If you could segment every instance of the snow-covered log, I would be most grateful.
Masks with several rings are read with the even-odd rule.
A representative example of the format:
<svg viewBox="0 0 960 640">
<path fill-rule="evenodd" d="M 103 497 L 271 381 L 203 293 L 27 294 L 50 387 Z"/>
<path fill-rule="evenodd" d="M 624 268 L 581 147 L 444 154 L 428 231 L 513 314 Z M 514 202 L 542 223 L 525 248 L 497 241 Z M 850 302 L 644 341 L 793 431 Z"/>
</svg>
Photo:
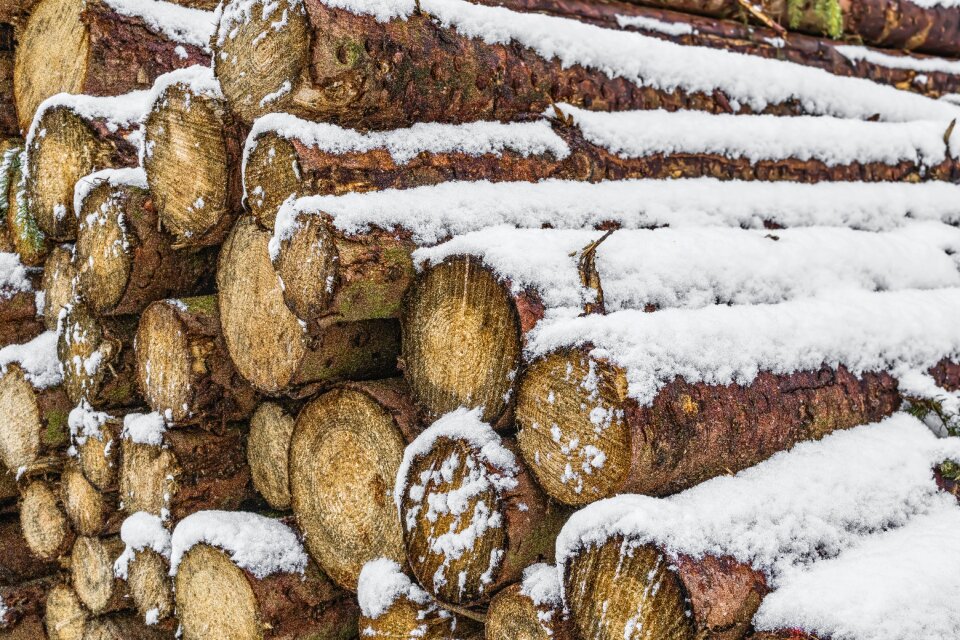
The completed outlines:
<svg viewBox="0 0 960 640">
<path fill-rule="evenodd" d="M 44 328 L 43 320 L 39 315 L 38 302 L 42 302 L 42 272 L 38 269 L 25 267 L 16 253 L 0 252 L 0 348 L 10 345 L 28 342 L 42 332 Z"/>
<path fill-rule="evenodd" d="M 491 601 L 486 614 L 485 627 L 487 640 L 511 640 L 517 638 L 533 640 L 574 640 L 574 632 L 562 600 L 562 588 L 559 574 L 553 565 L 538 563 L 525 569 L 521 581 L 502 590 Z"/>
<path fill-rule="evenodd" d="M 92 614 L 99 615 L 129 608 L 131 604 L 127 583 L 114 575 L 114 564 L 124 550 L 124 544 L 118 535 L 102 538 L 81 536 L 76 539 L 71 554 L 71 563 L 72 585 L 80 600 Z"/>
<path fill-rule="evenodd" d="M 54 245 L 39 227 L 28 209 L 26 195 L 26 187 L 23 178 L 23 165 L 24 155 L 22 145 L 6 148 L 0 161 L 0 208 L 4 215 L 4 237 L 9 243 L 7 250 L 17 253 L 24 264 L 31 266 L 43 266 Z"/>
<path fill-rule="evenodd" d="M 124 416 L 128 411 L 108 413 L 93 410 L 88 403 L 82 402 L 71 410 L 68 416 L 71 444 L 83 477 L 101 492 L 111 492 L 116 490 L 120 448 L 120 439 Z"/>
<path fill-rule="evenodd" d="M 124 551 L 115 563 L 113 569 L 116 576 L 126 581 L 133 604 L 144 622 L 152 624 L 168 619 L 172 615 L 174 606 L 173 584 L 169 574 L 171 546 L 171 535 L 159 516 L 138 511 L 125 519 L 119 532 L 124 544 Z"/>
</svg>

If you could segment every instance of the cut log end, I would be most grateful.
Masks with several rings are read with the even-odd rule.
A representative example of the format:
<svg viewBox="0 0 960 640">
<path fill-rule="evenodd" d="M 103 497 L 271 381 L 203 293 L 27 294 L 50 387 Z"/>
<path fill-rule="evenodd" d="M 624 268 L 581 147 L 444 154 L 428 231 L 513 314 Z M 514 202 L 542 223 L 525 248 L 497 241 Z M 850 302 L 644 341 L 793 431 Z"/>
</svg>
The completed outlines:
<svg viewBox="0 0 960 640">
<path fill-rule="evenodd" d="M 121 222 L 121 216 L 127 213 L 124 204 L 133 191 L 143 192 L 135 187 L 114 187 L 105 182 L 91 190 L 82 205 L 75 249 L 78 274 L 78 289 L 83 298 L 95 312 L 100 313 L 110 310 L 120 302 L 127 287 L 132 270 L 131 255 L 126 249 L 129 239 Z"/>
<path fill-rule="evenodd" d="M 562 611 L 552 609 L 547 612 L 540 611 L 531 598 L 521 592 L 520 585 L 512 585 L 498 593 L 492 600 L 488 608 L 485 623 L 485 640 L 571 640 L 572 636 L 559 628 L 561 620 L 554 620 L 562 615 Z"/>
<path fill-rule="evenodd" d="M 0 423 L 3 427 L 0 431 L 0 458 L 5 466 L 13 472 L 34 462 L 40 453 L 41 445 L 40 437 L 42 429 L 41 417 L 34 388 L 26 379 L 21 369 L 15 365 L 11 365 L 0 380 Z"/>
<path fill-rule="evenodd" d="M 20 518 L 23 535 L 30 550 L 39 558 L 47 560 L 57 558 L 68 551 L 73 540 L 74 535 L 68 519 L 62 507 L 56 491 L 45 480 L 33 480 L 21 492 Z"/>
<path fill-rule="evenodd" d="M 87 436 L 82 444 L 76 445 L 78 456 L 79 464 L 85 478 L 97 489 L 103 491 L 116 488 L 120 448 L 118 437 L 119 424 L 113 427 L 104 424 L 98 436 Z"/>
<path fill-rule="evenodd" d="M 62 583 L 54 586 L 50 591 L 46 599 L 45 616 L 45 624 L 49 640 L 82 640 L 90 615 L 71 586 Z"/>
<path fill-rule="evenodd" d="M 281 242 L 281 250 L 274 264 L 276 272 L 283 284 L 283 294 L 286 304 L 298 318 L 306 321 L 324 316 L 334 298 L 340 260 L 334 236 L 325 220 L 313 215 L 299 217 L 297 233 Z"/>
<path fill-rule="evenodd" d="M 118 536 L 102 538 L 81 536 L 76 539 L 71 556 L 73 587 L 80 600 L 93 614 L 97 615 L 124 608 L 128 603 L 126 583 L 114 576 L 114 563 L 123 551 L 125 545 Z"/>
<path fill-rule="evenodd" d="M 61 486 L 64 509 L 75 531 L 82 536 L 97 536 L 104 533 L 111 516 L 117 511 L 115 501 L 111 501 L 86 478 L 78 465 L 71 464 L 66 466 L 61 475 Z"/>
<path fill-rule="evenodd" d="M 391 640 L 464 640 L 485 637 L 478 633 L 478 625 L 470 620 L 455 615 L 438 607 L 435 603 L 421 604 L 413 601 L 405 596 L 400 596 L 385 612 L 375 618 L 361 617 L 359 625 L 364 638 Z"/>
<path fill-rule="evenodd" d="M 167 514 L 169 499 L 175 489 L 175 479 L 181 472 L 175 456 L 170 450 L 150 445 L 124 440 L 122 446 L 120 480 L 120 491 L 124 509 L 129 515 L 141 511 L 156 515 Z"/>
<path fill-rule="evenodd" d="M 159 554 L 151 549 L 144 549 L 136 552 L 128 565 L 127 581 L 130 594 L 139 614 L 144 617 L 148 616 L 155 617 L 157 621 L 167 619 L 172 615 L 174 606 L 172 584 L 168 575 L 169 566 L 166 560 Z"/>
<path fill-rule="evenodd" d="M 45 262 L 42 286 L 44 293 L 43 316 L 47 330 L 57 330 L 61 312 L 76 299 L 76 269 L 73 263 L 71 248 L 60 246 L 53 248 Z"/>
<path fill-rule="evenodd" d="M 291 141 L 270 131 L 257 137 L 255 146 L 248 155 L 243 178 L 246 189 L 246 204 L 261 225 L 269 229 L 273 229 L 277 211 L 283 202 L 292 195 L 303 195 L 297 154 Z"/>
<path fill-rule="evenodd" d="M 521 348 L 519 319 L 508 291 L 490 271 L 467 258 L 455 258 L 429 269 L 415 284 L 408 297 L 401 319 L 404 374 L 414 398 L 433 419 L 462 406 L 483 407 L 484 421 L 494 422 L 505 412 Z"/>
<path fill-rule="evenodd" d="M 162 413 L 169 409 L 172 421 L 183 420 L 187 415 L 192 394 L 191 386 L 192 378 L 191 374 L 192 360 L 187 328 L 181 322 L 175 308 L 166 302 L 159 302 L 152 305 L 142 314 L 138 328 L 136 342 L 138 383 L 145 400 L 153 409 Z"/>
<path fill-rule="evenodd" d="M 306 406 L 298 417 L 290 454 L 290 484 L 293 508 L 311 554 L 331 578 L 342 587 L 355 591 L 360 572 L 366 562 L 381 556 L 401 563 L 405 558 L 401 525 L 391 497 L 397 471 L 402 460 L 405 443 L 392 416 L 381 406 L 363 392 L 347 389 L 338 389 L 325 394 Z"/>
<path fill-rule="evenodd" d="M 693 640 L 695 633 L 681 581 L 671 566 L 673 562 L 652 545 L 626 546 L 621 539 L 612 539 L 601 546 L 581 550 L 570 562 L 566 569 L 565 582 L 565 596 L 578 636 L 590 640 Z"/>
<path fill-rule="evenodd" d="M 532 364 L 525 373 L 518 388 L 516 418 L 521 428 L 518 435 L 520 449 L 539 482 L 552 497 L 568 505 L 583 505 L 616 494 L 630 470 L 631 458 L 629 428 L 620 409 L 626 396 L 626 376 L 619 368 L 592 360 L 580 351 L 551 355 Z M 585 388 L 590 388 L 595 400 L 591 405 L 583 402 Z"/>
<path fill-rule="evenodd" d="M 288 461 L 295 420 L 280 405 L 266 401 L 259 406 L 250 421 L 250 431 L 247 447 L 247 458 L 254 486 L 272 508 L 280 510 L 287 510 L 291 508 L 291 497 Z"/>
<path fill-rule="evenodd" d="M 42 266 L 52 248 L 52 244 L 45 234 L 38 226 L 27 205 L 26 191 L 23 179 L 22 154 L 16 149 L 6 151 L 12 154 L 9 158 L 9 166 L 7 176 L 7 191 L 0 190 L 0 198 L 5 198 L 6 206 L 6 236 L 11 245 L 10 249 L 18 254 L 25 265 L 32 266 Z"/>
</svg>

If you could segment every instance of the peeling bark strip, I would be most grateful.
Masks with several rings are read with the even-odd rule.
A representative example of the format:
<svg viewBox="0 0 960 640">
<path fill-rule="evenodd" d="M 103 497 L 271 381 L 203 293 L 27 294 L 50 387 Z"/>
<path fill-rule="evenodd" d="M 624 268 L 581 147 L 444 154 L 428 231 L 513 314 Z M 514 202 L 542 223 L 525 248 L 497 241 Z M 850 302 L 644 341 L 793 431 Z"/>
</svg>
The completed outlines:
<svg viewBox="0 0 960 640">
<path fill-rule="evenodd" d="M 172 38 L 146 19 L 122 14 L 111 6 L 109 0 L 96 0 L 80 3 L 69 0 L 39 0 L 20 33 L 14 77 L 14 89 L 21 130 L 28 130 L 35 111 L 43 100 L 60 92 L 101 96 L 122 94 L 132 90 L 149 88 L 158 76 L 170 70 L 208 62 L 209 54 L 202 45 Z M 157 10 L 164 11 L 179 8 L 170 3 L 157 1 Z"/>
<path fill-rule="evenodd" d="M 53 573 L 57 568 L 55 563 L 40 558 L 32 552 L 26 543 L 21 525 L 16 515 L 11 515 L 0 518 L 0 586 L 15 585 L 46 576 Z M 12 621 L 9 616 L 0 616 L 0 630 Z M 5 605 L 10 606 L 3 589 L 0 589 L 0 595 Z"/>
<path fill-rule="evenodd" d="M 205 509 L 226 510 L 237 509 L 243 501 L 251 497 L 250 471 L 246 462 L 245 449 L 246 433 L 240 428 L 231 425 L 221 435 L 198 428 L 167 429 L 160 445 L 138 443 L 126 438 L 122 442 L 120 481 L 120 496 L 127 514 L 144 511 L 176 522 L 188 515 Z"/>
<path fill-rule="evenodd" d="M 137 382 L 144 398 L 153 410 L 163 414 L 168 422 L 179 424 L 194 424 L 202 422 L 234 421 L 248 418 L 255 409 L 256 393 L 252 387 L 234 368 L 221 332 L 221 322 L 216 296 L 206 296 L 154 302 L 141 316 L 136 338 Z"/>
<path fill-rule="evenodd" d="M 119 315 L 140 313 L 153 301 L 173 296 L 192 295 L 212 289 L 212 269 L 215 262 L 215 252 L 209 249 L 197 252 L 175 250 L 173 237 L 159 229 L 155 200 L 147 190 L 131 185 L 113 185 L 107 180 L 88 191 L 81 204 L 75 256 L 79 276 L 78 289 L 81 296 L 95 314 L 102 315 Z M 92 176 L 80 180 L 94 180 Z"/>
<path fill-rule="evenodd" d="M 690 384 L 681 379 L 668 384 L 649 407 L 642 407 L 626 395 L 627 384 L 624 370 L 592 359 L 575 349 L 535 361 L 524 374 L 517 392 L 516 418 L 521 428 L 518 437 L 521 450 L 541 485 L 554 499 L 576 506 L 621 493 L 669 495 L 716 476 L 738 472 L 804 440 L 817 439 L 833 431 L 876 421 L 894 412 L 900 404 L 896 380 L 886 373 L 866 373 L 858 378 L 842 367 L 782 375 L 761 372 L 749 386 Z M 608 420 L 599 434 L 590 412 L 601 410 Z M 598 399 L 590 400 L 593 391 L 579 384 L 589 376 L 595 377 Z M 564 454 L 561 446 L 579 439 L 579 446 Z M 592 464 L 601 451 L 605 457 L 602 462 Z M 589 472 L 579 472 L 582 465 L 590 466 Z M 575 478 L 568 475 L 572 465 Z"/>
<path fill-rule="evenodd" d="M 178 615 L 185 640 L 205 640 L 209 638 L 230 638 L 238 640 L 260 640 L 300 638 L 353 638 L 358 632 L 357 621 L 359 613 L 357 606 L 348 593 L 338 589 L 311 561 L 303 575 L 296 573 L 278 573 L 260 578 L 234 564 L 226 553 L 208 545 L 200 544 L 188 550 L 180 563 L 175 580 L 175 592 Z"/>
</svg>

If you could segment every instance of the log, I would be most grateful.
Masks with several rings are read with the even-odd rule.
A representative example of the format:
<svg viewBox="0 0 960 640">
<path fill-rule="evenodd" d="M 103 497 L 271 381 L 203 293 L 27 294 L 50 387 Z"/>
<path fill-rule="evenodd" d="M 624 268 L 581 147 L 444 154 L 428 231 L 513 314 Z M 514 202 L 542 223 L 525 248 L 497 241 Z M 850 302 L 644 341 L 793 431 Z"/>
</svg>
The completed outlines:
<svg viewBox="0 0 960 640">
<path fill-rule="evenodd" d="M 3 612 L 0 616 L 0 638 L 7 640 L 34 640 L 44 638 L 46 634 L 43 627 L 44 607 L 48 592 L 54 585 L 57 579 L 48 576 L 0 588 L 0 601 L 3 605 Z"/>
<path fill-rule="evenodd" d="M 293 510 L 310 554 L 332 580 L 345 589 L 356 591 L 358 578 L 365 563 L 380 556 L 402 563 L 405 557 L 402 526 L 395 506 L 390 500 L 405 447 L 419 432 L 416 412 L 400 379 L 343 384 L 308 403 L 298 415 L 289 454 L 289 483 Z M 329 499 L 333 494 L 340 497 L 334 501 Z"/>
<path fill-rule="evenodd" d="M 502 440 L 489 425 L 480 421 L 479 411 L 460 409 L 443 417 L 417 437 L 405 451 L 403 461 L 397 475 L 395 498 L 403 527 L 408 562 L 419 583 L 440 601 L 462 607 L 485 602 L 502 587 L 518 580 L 527 566 L 546 557 L 552 557 L 554 541 L 568 514 L 565 508 L 549 501 L 536 484 L 526 467 L 514 454 L 515 443 Z"/>
<path fill-rule="evenodd" d="M 399 328 L 394 320 L 381 320 L 334 324 L 313 335 L 309 334 L 283 302 L 281 286 L 271 263 L 268 252 L 269 233 L 258 229 L 252 218 L 243 218 L 236 226 L 221 251 L 217 275 L 218 299 L 224 338 L 231 357 L 239 373 L 259 390 L 267 394 L 294 393 L 300 388 L 314 388 L 347 379 L 368 379 L 388 377 L 395 372 L 395 359 L 399 349 Z"/>
<path fill-rule="evenodd" d="M 55 563 L 41 559 L 28 548 L 18 517 L 12 514 L 0 517 L 0 587 L 23 584 L 40 579 L 53 573 L 57 567 Z M 0 629 L 14 621 L 10 617 L 4 615 L 0 621 Z M 4 588 L 0 590 L 0 597 L 8 607 Z"/>
<path fill-rule="evenodd" d="M 217 245 L 223 242 L 242 210 L 241 196 L 240 153 L 246 130 L 231 114 L 224 100 L 218 83 L 209 67 L 192 67 L 160 77 L 152 90 L 157 97 L 144 123 L 145 150 L 143 164 L 151 191 L 159 205 L 160 218 L 165 228 L 174 235 L 178 244 L 194 246 Z"/>
<path fill-rule="evenodd" d="M 7 136 L 15 136 L 19 134 L 20 130 L 14 98 L 14 76 L 15 58 L 13 46 L 13 27 L 9 24 L 0 23 L 0 137 Z"/>
<path fill-rule="evenodd" d="M 194 512 L 209 509 L 236 509 L 251 496 L 250 470 L 246 462 L 245 448 L 246 432 L 233 424 L 218 434 L 199 428 L 170 429 L 162 433 L 162 439 L 154 443 L 138 442 L 128 435 L 122 441 L 120 480 L 120 494 L 125 512 L 131 514 L 142 511 L 176 522 Z"/>
<path fill-rule="evenodd" d="M 114 564 L 124 549 L 124 545 L 118 536 L 100 538 L 81 536 L 75 542 L 71 556 L 72 584 L 77 596 L 92 614 L 99 615 L 131 607 L 127 583 L 114 575 Z"/>
<path fill-rule="evenodd" d="M 0 258 L 4 263 L 5 277 L 0 285 L 0 348 L 10 345 L 27 343 L 38 336 L 44 329 L 43 320 L 38 315 L 37 305 L 41 288 L 42 275 L 38 270 L 25 268 L 16 254 L 0 253 Z"/>
<path fill-rule="evenodd" d="M 10 205 L 11 200 L 16 201 L 16 193 L 11 198 L 11 191 L 16 191 L 15 185 L 19 184 L 20 175 L 19 170 L 20 157 L 22 153 L 22 140 L 13 137 L 7 138 L 0 137 L 0 252 L 15 252 L 12 240 L 6 230 L 6 221 L 11 209 Z"/>
<path fill-rule="evenodd" d="M 97 537 L 118 533 L 124 516 L 118 509 L 118 497 L 116 489 L 106 492 L 100 490 L 86 478 L 79 465 L 68 463 L 61 474 L 61 486 L 63 506 L 74 530 L 80 536 Z"/>
<path fill-rule="evenodd" d="M 270 401 L 259 404 L 250 421 L 250 430 L 247 443 L 247 461 L 250 467 L 253 486 L 271 508 L 282 511 L 291 509 L 291 497 L 288 464 L 291 440 L 294 432 L 295 419 L 282 405 Z"/>
<path fill-rule="evenodd" d="M 88 622 L 82 640 L 128 640 L 132 638 L 139 640 L 171 640 L 176 637 L 176 629 L 168 626 L 159 627 L 146 624 L 141 618 L 132 614 L 121 612 L 92 619 Z"/>
<path fill-rule="evenodd" d="M 141 403 L 135 377 L 136 359 L 133 345 L 138 319 L 131 316 L 97 317 L 84 302 L 76 301 L 67 308 L 61 319 L 57 350 L 58 356 L 63 368 L 63 386 L 70 400 L 75 404 L 85 401 L 97 409 L 113 409 L 133 406 Z"/>
<path fill-rule="evenodd" d="M 62 505 L 59 488 L 49 481 L 38 479 L 27 483 L 21 492 L 20 515 L 20 523 L 26 545 L 30 552 L 42 560 L 52 561 L 67 553 L 72 547 L 75 536 Z"/>
<path fill-rule="evenodd" d="M 521 582 L 507 587 L 495 595 L 491 601 L 486 614 L 485 628 L 487 640 L 507 640 L 518 638 L 533 640 L 574 640 L 575 636 L 572 624 L 564 610 L 557 568 L 553 565 L 537 564 L 524 570 L 524 578 Z"/>
<path fill-rule="evenodd" d="M 77 463 L 85 479 L 97 490 L 104 493 L 116 492 L 119 462 L 120 442 L 124 413 L 107 414 L 103 412 L 94 411 L 85 402 L 71 410 L 68 420 L 71 432 L 72 445 L 76 448 Z"/>
<path fill-rule="evenodd" d="M 175 68 L 204 63 L 210 54 L 206 48 L 212 14 L 179 8 L 168 2 L 145 3 L 133 5 L 105 0 L 79 4 L 65 0 L 39 0 L 19 35 L 19 49 L 14 72 L 14 91 L 21 130 L 28 131 L 36 110 L 45 99 L 61 92 L 102 96 L 119 95 L 137 89 L 147 89 L 158 76 Z"/>
<path fill-rule="evenodd" d="M 114 575 L 126 581 L 132 602 L 142 620 L 152 625 L 166 626 L 173 612 L 174 603 L 173 584 L 170 573 L 171 535 L 159 517 L 139 511 L 125 520 L 121 529 L 121 538 L 125 544 L 125 549 L 114 565 Z"/>
<path fill-rule="evenodd" d="M 77 184 L 74 202 L 79 203 L 77 241 L 75 247 L 75 261 L 78 272 L 78 292 L 96 315 L 121 315 L 141 313 L 151 302 L 169 297 L 202 293 L 212 288 L 212 273 L 216 255 L 211 251 L 179 251 L 175 249 L 173 236 L 160 231 L 154 195 L 147 191 L 143 171 L 138 169 L 100 171 L 80 179 Z"/>
<path fill-rule="evenodd" d="M 57 331 L 62 312 L 76 301 L 76 268 L 73 262 L 71 245 L 55 246 L 50 252 L 44 264 L 42 287 L 44 293 L 43 316 L 47 330 Z"/>
<path fill-rule="evenodd" d="M 9 240 L 12 250 L 19 254 L 24 264 L 31 266 L 42 266 L 53 248 L 52 243 L 38 226 L 27 206 L 25 182 L 23 180 L 22 166 L 24 154 L 9 150 L 10 156 L 5 155 L 4 159 L 10 163 L 7 175 L 9 180 L 6 191 L 0 189 L 6 211 L 4 236 Z"/>
<path fill-rule="evenodd" d="M 13 363 L 0 378 L 0 424 L 4 425 L 0 432 L 0 462 L 15 474 L 50 457 L 59 457 L 69 441 L 68 417 L 71 403 L 61 385 L 37 388 L 29 381 L 27 372 Z"/>
<path fill-rule="evenodd" d="M 72 586 L 62 583 L 54 586 L 47 595 L 45 611 L 45 622 L 48 640 L 82 640 L 90 615 L 77 596 Z"/>
<path fill-rule="evenodd" d="M 215 295 L 163 300 L 152 303 L 141 316 L 136 338 L 137 382 L 144 398 L 153 410 L 163 414 L 168 422 L 179 424 L 237 421 L 248 418 L 256 407 L 256 391 L 234 368 L 221 331 L 221 320 Z"/>
</svg>

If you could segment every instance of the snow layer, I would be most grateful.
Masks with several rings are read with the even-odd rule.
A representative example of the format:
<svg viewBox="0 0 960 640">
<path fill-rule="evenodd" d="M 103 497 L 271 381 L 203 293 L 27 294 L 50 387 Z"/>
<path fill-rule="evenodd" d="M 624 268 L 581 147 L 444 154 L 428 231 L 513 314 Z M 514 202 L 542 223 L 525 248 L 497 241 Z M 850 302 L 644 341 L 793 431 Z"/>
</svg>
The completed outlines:
<svg viewBox="0 0 960 640">
<path fill-rule="evenodd" d="M 834 559 L 819 562 L 808 568 L 788 570 L 782 578 L 778 589 L 766 597 L 754 619 L 754 624 L 760 629 L 798 628 L 834 640 L 948 640 L 955 638 L 960 625 L 960 609 L 956 606 L 960 591 L 960 555 L 957 551 L 957 533 L 960 529 L 960 510 L 954 504 L 943 506 L 913 520 L 901 528 L 881 533 L 863 541 Z"/>
<path fill-rule="evenodd" d="M 520 593 L 530 598 L 535 605 L 549 607 L 562 607 L 562 590 L 558 572 L 555 566 L 542 563 L 536 563 L 523 570 Z"/>
<path fill-rule="evenodd" d="M 644 16 L 633 16 L 617 14 L 616 18 L 618 25 L 622 28 L 626 28 L 630 27 L 645 31 L 651 31 L 673 36 L 691 35 L 698 32 L 692 25 L 681 22 L 672 22 L 664 21 Z"/>
<path fill-rule="evenodd" d="M 76 183 L 74 189 L 74 210 L 76 217 L 80 217 L 83 203 L 93 189 L 104 183 L 109 183 L 111 187 L 127 186 L 147 189 L 148 185 L 145 171 L 140 167 L 134 168 L 114 168 L 97 171 L 80 178 Z"/>
<path fill-rule="evenodd" d="M 171 575 L 175 575 L 183 555 L 196 544 L 207 544 L 221 549 L 226 552 L 237 566 L 250 572 L 259 579 L 278 573 L 304 573 L 309 559 L 295 531 L 279 520 L 247 512 L 232 512 L 211 510 L 198 512 L 186 517 L 176 527 L 171 538 Z"/>
<path fill-rule="evenodd" d="M 166 430 L 166 426 L 163 416 L 158 412 L 152 412 L 147 414 L 133 413 L 125 415 L 122 432 L 122 437 L 136 443 L 157 446 L 163 445 L 163 437 Z"/>
<path fill-rule="evenodd" d="M 0 252 L 0 300 L 4 299 L 8 299 L 18 292 L 28 292 L 33 289 L 31 281 L 29 277 L 30 270 L 21 263 L 18 253 Z"/>
<path fill-rule="evenodd" d="M 103 0 L 107 5 L 122 15 L 142 19 L 151 29 L 164 35 L 171 40 L 195 46 L 209 52 L 209 44 L 216 27 L 214 12 L 190 8 L 159 0 Z"/>
<path fill-rule="evenodd" d="M 158 516 L 141 511 L 133 514 L 126 518 L 121 525 L 120 536 L 125 545 L 125 549 L 114 563 L 114 573 L 116 577 L 127 580 L 129 563 L 134 559 L 137 552 L 150 549 L 168 559 L 171 555 L 171 534 L 163 525 L 163 521 Z"/>
<path fill-rule="evenodd" d="M 57 354 L 57 334 L 53 331 L 46 331 L 28 342 L 20 344 L 9 345 L 0 349 L 0 373 L 5 374 L 10 364 L 17 364 L 23 372 L 26 380 L 38 389 L 47 388 L 59 384 L 62 380 L 62 370 Z"/>
<path fill-rule="evenodd" d="M 622 157 L 636 158 L 660 154 L 704 153 L 733 158 L 745 158 L 750 161 L 795 159 L 820 161 L 828 166 L 847 165 L 855 162 L 894 164 L 906 161 L 922 166 L 933 166 L 960 153 L 960 130 L 954 130 L 947 145 L 943 139 L 951 121 L 873 122 L 826 117 L 803 116 L 787 118 L 770 115 L 737 115 L 687 111 L 670 112 L 662 110 L 607 112 L 590 111 L 561 103 L 558 108 L 572 118 L 587 140 Z"/>
<path fill-rule="evenodd" d="M 923 73 L 936 72 L 951 74 L 960 74 L 960 61 L 953 60 L 937 57 L 922 57 L 904 54 L 896 55 L 885 53 L 881 50 L 855 45 L 839 45 L 834 48 L 844 57 L 854 62 L 861 61 L 887 68 L 912 70 Z"/>
<path fill-rule="evenodd" d="M 43 116 L 50 109 L 63 107 L 70 110 L 84 118 L 103 120 L 108 130 L 113 131 L 137 126 L 152 106 L 150 90 L 141 90 L 117 96 L 103 97 L 63 93 L 55 94 L 41 103 L 36 111 L 26 139 L 25 149 L 30 149 L 34 137 L 46 135 L 46 130 L 38 128 Z"/>
<path fill-rule="evenodd" d="M 942 359 L 960 357 L 960 330 L 955 319 L 960 316 L 960 288 L 925 291 L 868 292 L 847 290 L 770 305 L 716 306 L 697 309 L 670 309 L 654 312 L 622 311 L 603 316 L 576 317 L 577 310 L 550 314 L 529 333 L 525 356 L 532 359 L 559 349 L 589 344 L 591 358 L 608 360 L 626 370 L 629 395 L 642 405 L 649 405 L 662 387 L 678 376 L 691 383 L 721 384 L 749 384 L 761 370 L 779 374 L 844 365 L 855 373 L 882 370 L 898 375 L 927 369 Z"/>
<path fill-rule="evenodd" d="M 77 406 L 72 409 L 68 415 L 68 425 L 70 432 L 72 445 L 83 445 L 88 438 L 99 438 L 101 434 L 101 428 L 111 418 L 107 413 L 94 410 L 86 400 L 82 400 Z"/>
<path fill-rule="evenodd" d="M 299 215 L 328 215 L 339 230 L 350 235 L 375 228 L 408 230 L 417 244 L 434 244 L 449 237 L 496 225 L 538 228 L 546 226 L 570 229 L 590 228 L 610 221 L 625 228 L 711 226 L 733 226 L 763 228 L 765 220 L 786 227 L 811 226 L 845 226 L 869 230 L 886 230 L 902 225 L 906 218 L 960 222 L 960 186 L 944 182 L 908 183 L 862 183 L 848 182 L 801 184 L 788 182 L 722 181 L 710 178 L 668 180 L 632 180 L 591 183 L 551 180 L 539 182 L 453 182 L 410 189 L 290 199 L 279 209 L 270 248 L 275 258 L 281 242 L 297 232 Z"/>
<path fill-rule="evenodd" d="M 428 605 L 433 602 L 432 598 L 409 578 L 395 561 L 385 558 L 380 558 L 366 562 L 361 571 L 358 580 L 357 596 L 362 615 L 373 620 L 385 614 L 399 598 L 405 598 L 416 604 Z"/>
<path fill-rule="evenodd" d="M 176 85 L 183 87 L 193 94 L 209 96 L 214 98 L 223 99 L 223 93 L 219 82 L 214 75 L 211 66 L 194 65 L 189 67 L 175 70 L 162 75 L 157 78 L 150 90 L 151 96 L 151 105 L 155 104 L 169 87 Z"/>
<path fill-rule="evenodd" d="M 960 440 L 936 438 L 919 420 L 902 413 L 876 423 L 830 434 L 820 441 L 804 442 L 734 476 L 718 477 L 667 499 L 628 494 L 596 502 L 572 515 L 557 539 L 556 554 L 559 571 L 577 550 L 603 544 L 612 537 L 625 536 L 628 546 L 656 543 L 671 554 L 704 555 L 729 555 L 766 573 L 775 588 L 784 575 L 789 583 L 790 569 L 826 557 L 832 557 L 861 542 L 865 536 L 892 527 L 904 526 L 915 516 L 957 506 L 954 496 L 938 491 L 931 468 L 945 459 L 960 460 Z"/>
</svg>

